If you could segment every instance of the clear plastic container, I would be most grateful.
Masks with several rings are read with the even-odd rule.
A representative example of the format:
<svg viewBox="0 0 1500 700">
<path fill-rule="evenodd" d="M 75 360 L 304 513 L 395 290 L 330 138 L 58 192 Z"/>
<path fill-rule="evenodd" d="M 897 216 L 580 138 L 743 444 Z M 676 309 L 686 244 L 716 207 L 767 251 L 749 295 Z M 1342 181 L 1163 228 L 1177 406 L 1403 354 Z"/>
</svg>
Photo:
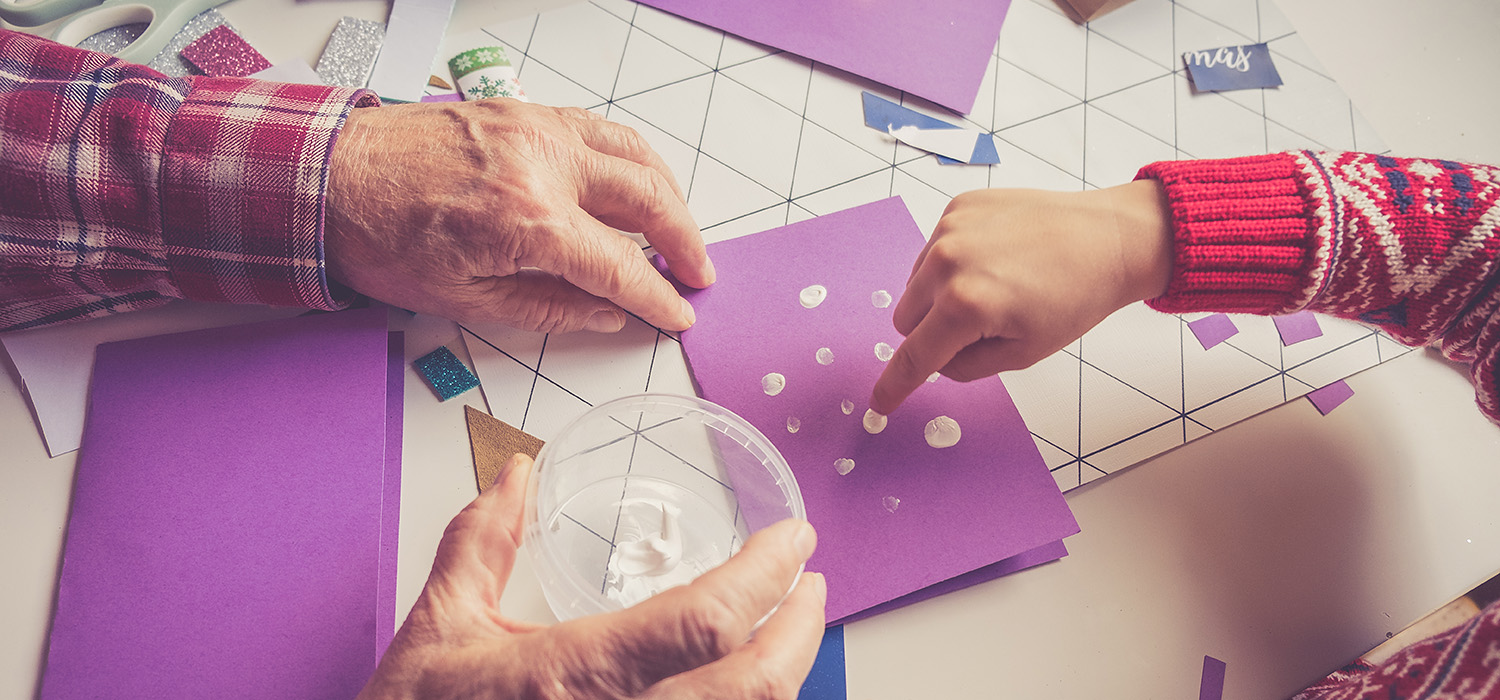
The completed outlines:
<svg viewBox="0 0 1500 700">
<path fill-rule="evenodd" d="M 659 394 L 645 394 L 621 398 L 592 408 L 545 445 L 530 476 L 526 509 L 525 543 L 548 604 L 560 620 L 623 609 L 671 587 L 683 585 L 732 557 L 752 532 L 788 517 L 806 518 L 801 492 L 785 459 L 756 428 L 726 409 L 698 398 Z"/>
</svg>

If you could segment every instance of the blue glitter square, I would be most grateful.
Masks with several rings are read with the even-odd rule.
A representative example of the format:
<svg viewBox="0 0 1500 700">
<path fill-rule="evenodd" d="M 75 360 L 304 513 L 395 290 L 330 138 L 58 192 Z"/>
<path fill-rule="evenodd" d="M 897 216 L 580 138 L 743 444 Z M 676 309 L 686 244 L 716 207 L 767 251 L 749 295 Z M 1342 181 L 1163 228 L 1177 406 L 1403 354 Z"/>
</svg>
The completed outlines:
<svg viewBox="0 0 1500 700">
<path fill-rule="evenodd" d="M 444 345 L 416 360 L 412 363 L 427 382 L 443 401 L 448 400 L 480 385 L 479 379 Z"/>
</svg>

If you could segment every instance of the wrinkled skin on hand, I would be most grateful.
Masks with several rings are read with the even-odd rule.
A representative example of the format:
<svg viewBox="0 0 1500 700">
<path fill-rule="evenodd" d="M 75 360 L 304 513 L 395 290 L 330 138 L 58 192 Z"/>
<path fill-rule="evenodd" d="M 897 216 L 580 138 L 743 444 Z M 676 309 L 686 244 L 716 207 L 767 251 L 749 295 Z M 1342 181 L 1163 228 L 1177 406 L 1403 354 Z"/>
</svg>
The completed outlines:
<svg viewBox="0 0 1500 700">
<path fill-rule="evenodd" d="M 330 168 L 324 238 L 329 276 L 356 291 L 406 309 L 445 316 L 463 322 L 498 321 L 531 331 L 620 330 L 626 319 L 622 309 L 669 330 L 686 329 L 695 320 L 691 307 L 649 263 L 637 244 L 614 229 L 644 234 L 682 283 L 701 288 L 715 280 L 699 231 L 667 166 L 636 132 L 578 108 L 557 109 L 503 98 L 468 102 L 353 109 L 335 145 Z"/>
<path fill-rule="evenodd" d="M 736 556 L 687 585 L 669 590 L 625 610 L 546 627 L 509 620 L 497 606 L 521 541 L 524 492 L 531 460 L 519 454 L 508 463 L 499 481 L 452 520 L 441 542 L 427 585 L 360 696 L 361 700 L 404 698 L 610 699 L 625 698 L 794 699 L 811 667 L 823 634 L 826 588 L 821 574 L 804 572 L 791 594 L 784 594 L 815 545 L 815 533 L 806 521 L 787 520 L 755 533 Z M 780 608 L 750 637 L 751 629 L 780 601 Z"/>
<path fill-rule="evenodd" d="M 896 329 L 906 337 L 874 386 L 870 408 L 881 414 L 891 413 L 935 370 L 958 381 L 970 381 L 1004 371 L 1025 368 L 1068 345 L 1122 306 L 1164 294 L 1171 272 L 1172 235 L 1165 197 L 1158 182 L 1145 180 L 1102 190 L 1069 193 L 1034 190 L 989 189 L 961 194 L 950 203 L 917 261 L 893 316 Z"/>
</svg>

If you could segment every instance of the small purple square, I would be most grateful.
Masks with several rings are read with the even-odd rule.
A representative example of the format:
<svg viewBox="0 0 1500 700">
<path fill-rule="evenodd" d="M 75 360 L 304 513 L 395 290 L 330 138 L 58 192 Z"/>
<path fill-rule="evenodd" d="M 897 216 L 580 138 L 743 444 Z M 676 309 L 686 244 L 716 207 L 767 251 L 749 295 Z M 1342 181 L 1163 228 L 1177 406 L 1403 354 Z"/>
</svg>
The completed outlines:
<svg viewBox="0 0 1500 700">
<path fill-rule="evenodd" d="M 1307 397 L 1321 414 L 1326 415 L 1354 395 L 1352 388 L 1342 379 L 1335 382 L 1308 393 Z"/>
<path fill-rule="evenodd" d="M 1230 318 L 1221 312 L 1188 323 L 1188 326 L 1205 350 L 1210 349 L 1238 333 L 1238 329 Z"/>
<path fill-rule="evenodd" d="M 1314 313 L 1306 311 L 1283 316 L 1273 316 L 1272 319 L 1278 331 L 1284 346 L 1289 346 L 1307 340 L 1322 336 L 1322 331 Z"/>
</svg>

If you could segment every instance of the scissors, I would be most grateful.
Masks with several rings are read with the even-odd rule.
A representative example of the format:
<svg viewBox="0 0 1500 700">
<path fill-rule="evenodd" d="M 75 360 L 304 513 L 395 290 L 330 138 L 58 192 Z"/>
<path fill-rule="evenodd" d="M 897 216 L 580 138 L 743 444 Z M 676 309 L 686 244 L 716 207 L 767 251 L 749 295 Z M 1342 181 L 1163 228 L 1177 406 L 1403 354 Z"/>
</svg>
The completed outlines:
<svg viewBox="0 0 1500 700">
<path fill-rule="evenodd" d="M 129 45 L 116 54 L 120 59 L 141 64 L 149 63 L 189 21 L 202 12 L 222 4 L 228 0 L 38 0 L 22 3 L 11 0 L 0 0 L 0 18 L 15 25 L 26 27 L 37 26 L 70 15 L 74 15 L 55 28 L 53 39 L 68 46 L 75 46 L 83 40 L 101 31 L 132 24 L 147 24 L 145 31 Z"/>
</svg>

